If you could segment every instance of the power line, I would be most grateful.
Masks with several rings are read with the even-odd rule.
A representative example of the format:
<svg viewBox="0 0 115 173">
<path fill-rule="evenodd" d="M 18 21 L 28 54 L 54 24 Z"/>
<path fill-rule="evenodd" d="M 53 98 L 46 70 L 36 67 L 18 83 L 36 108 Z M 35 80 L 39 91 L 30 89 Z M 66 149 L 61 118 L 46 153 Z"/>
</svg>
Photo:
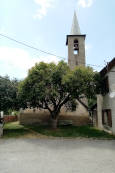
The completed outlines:
<svg viewBox="0 0 115 173">
<path fill-rule="evenodd" d="M 30 45 L 25 43 L 21 41 L 19 41 L 6 35 L 0 33 L 0 36 L 4 37 L 10 40 L 22 45 L 35 50 L 46 54 L 54 56 L 60 58 L 64 60 L 66 60 L 66 58 L 64 57 L 59 56 L 55 54 L 42 50 Z M 102 67 L 103 67 L 103 66 L 91 64 L 87 64 L 89 66 Z M 86 65 L 86 64 L 82 62 L 80 61 L 79 61 L 81 64 Z"/>
<path fill-rule="evenodd" d="M 41 52 L 47 54 L 60 58 L 65 59 L 65 58 L 54 54 L 43 50 L 37 48 L 27 44 L 21 41 L 19 41 L 15 39 L 10 37 L 3 34 L 0 34 L 1 36 L 13 41 L 17 43 L 25 46 L 30 48 Z"/>
<path fill-rule="evenodd" d="M 86 65 L 97 67 L 101 67 L 102 68 L 104 66 L 96 65 L 88 64 Z"/>
<path fill-rule="evenodd" d="M 91 64 L 87 64 L 82 61 L 78 61 L 78 63 L 80 63 L 84 65 L 90 66 L 101 67 L 102 69 L 103 66 Z"/>
</svg>

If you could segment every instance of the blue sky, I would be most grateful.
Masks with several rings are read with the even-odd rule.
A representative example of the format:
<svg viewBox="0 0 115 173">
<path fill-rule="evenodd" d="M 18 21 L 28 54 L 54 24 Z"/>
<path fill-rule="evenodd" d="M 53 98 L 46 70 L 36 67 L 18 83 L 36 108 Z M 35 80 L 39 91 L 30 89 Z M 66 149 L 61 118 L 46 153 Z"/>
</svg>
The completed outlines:
<svg viewBox="0 0 115 173">
<path fill-rule="evenodd" d="M 66 57 L 67 61 L 67 48 L 65 44 L 66 42 L 66 35 L 70 34 L 74 10 L 76 10 L 77 15 L 80 27 L 82 34 L 87 34 L 86 41 L 86 58 L 87 64 L 97 65 L 102 67 L 98 67 L 94 66 L 94 70 L 95 69 L 99 71 L 104 66 L 105 66 L 105 62 L 110 61 L 115 55 L 115 0 L 52 0 L 1 0 L 0 7 L 0 33 L 6 35 L 15 39 L 26 43 L 39 49 L 47 51 L 60 56 L 61 57 Z M 37 62 L 43 61 L 48 62 L 52 61 L 57 62 L 59 61 L 59 58 L 45 54 L 18 44 L 14 42 L 0 36 L 0 75 L 4 75 L 8 74 L 11 78 L 15 77 L 19 79 L 26 77 L 28 69 L 30 68 Z"/>
</svg>

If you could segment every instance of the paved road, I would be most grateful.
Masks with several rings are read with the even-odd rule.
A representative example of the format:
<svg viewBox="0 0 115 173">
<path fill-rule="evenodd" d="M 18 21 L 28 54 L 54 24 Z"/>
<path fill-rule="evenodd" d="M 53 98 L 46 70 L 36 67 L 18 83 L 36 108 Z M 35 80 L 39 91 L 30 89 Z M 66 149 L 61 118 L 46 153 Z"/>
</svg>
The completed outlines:
<svg viewBox="0 0 115 173">
<path fill-rule="evenodd" d="M 59 139 L 13 139 L 3 140 L 4 139 L 0 140 L 0 173 L 115 173 L 115 141 L 104 141 L 81 139 L 70 140 L 66 139 L 67 140 Z"/>
</svg>

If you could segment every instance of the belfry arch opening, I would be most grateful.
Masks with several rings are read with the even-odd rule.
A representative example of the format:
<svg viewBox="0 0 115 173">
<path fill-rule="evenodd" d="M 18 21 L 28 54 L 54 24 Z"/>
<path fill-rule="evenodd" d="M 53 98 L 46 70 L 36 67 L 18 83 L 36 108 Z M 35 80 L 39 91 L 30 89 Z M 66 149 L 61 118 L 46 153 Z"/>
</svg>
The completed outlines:
<svg viewBox="0 0 115 173">
<path fill-rule="evenodd" d="M 79 43 L 77 39 L 74 40 L 74 44 L 73 51 L 74 55 L 77 55 L 79 52 Z"/>
</svg>

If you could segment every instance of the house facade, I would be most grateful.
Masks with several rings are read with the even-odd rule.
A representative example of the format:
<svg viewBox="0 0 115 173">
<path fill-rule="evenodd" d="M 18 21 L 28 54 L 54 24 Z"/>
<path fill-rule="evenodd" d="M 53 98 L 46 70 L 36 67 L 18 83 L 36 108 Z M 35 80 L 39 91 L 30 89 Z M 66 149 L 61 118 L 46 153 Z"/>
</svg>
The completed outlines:
<svg viewBox="0 0 115 173">
<path fill-rule="evenodd" d="M 98 121 L 97 125 L 98 127 L 103 129 L 104 128 L 112 131 L 113 134 L 115 134 L 115 58 L 113 58 L 113 60 L 107 64 L 107 66 L 102 69 L 100 73 L 100 74 L 103 79 L 103 91 L 104 91 L 103 95 L 98 95 L 97 98 L 97 121 Z"/>
</svg>

